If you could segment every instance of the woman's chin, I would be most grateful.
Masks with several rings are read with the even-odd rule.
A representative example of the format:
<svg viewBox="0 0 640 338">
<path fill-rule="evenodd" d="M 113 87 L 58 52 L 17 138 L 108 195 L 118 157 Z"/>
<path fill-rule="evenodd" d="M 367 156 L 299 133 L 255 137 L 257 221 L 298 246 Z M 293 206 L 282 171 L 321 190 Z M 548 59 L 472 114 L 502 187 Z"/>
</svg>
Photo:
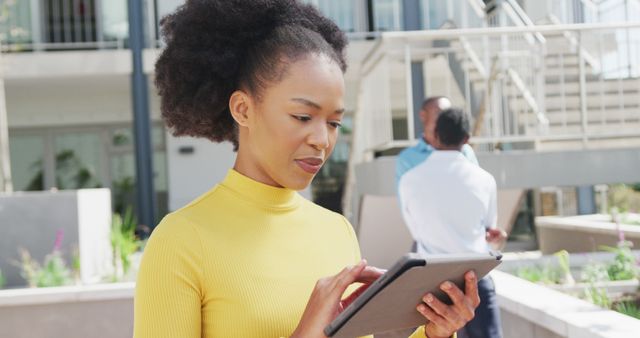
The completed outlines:
<svg viewBox="0 0 640 338">
<path fill-rule="evenodd" d="M 289 189 L 300 191 L 305 190 L 311 183 L 315 175 L 306 175 L 294 174 L 287 179 L 281 185 Z"/>
</svg>

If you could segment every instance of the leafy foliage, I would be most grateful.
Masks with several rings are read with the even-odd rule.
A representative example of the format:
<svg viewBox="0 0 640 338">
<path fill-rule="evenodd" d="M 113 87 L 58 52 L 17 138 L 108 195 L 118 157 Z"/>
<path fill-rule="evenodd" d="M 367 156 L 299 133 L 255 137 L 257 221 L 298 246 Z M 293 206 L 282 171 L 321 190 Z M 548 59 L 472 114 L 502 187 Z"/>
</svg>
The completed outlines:
<svg viewBox="0 0 640 338">
<path fill-rule="evenodd" d="M 522 267 L 516 270 L 516 275 L 519 277 L 535 283 L 550 284 L 558 284 L 562 281 L 563 272 L 559 269 L 557 267 L 553 267 L 549 265 L 546 265 L 541 267 L 542 266 Z"/>
<path fill-rule="evenodd" d="M 629 301 L 625 301 L 618 303 L 613 306 L 613 309 L 618 312 L 637 319 L 640 319 L 640 308 L 636 303 Z"/>
<path fill-rule="evenodd" d="M 21 261 L 20 265 L 21 269 L 21 275 L 27 282 L 30 287 L 50 287 L 67 285 L 71 284 L 71 271 L 66 265 L 60 251 L 56 250 L 46 256 L 42 265 L 42 267 L 36 260 L 31 257 L 30 253 L 26 250 L 22 249 L 20 253 L 21 255 Z"/>
<path fill-rule="evenodd" d="M 616 247 L 601 246 L 602 249 L 611 252 L 615 254 L 614 259 L 607 267 L 607 271 L 610 280 L 614 281 L 621 280 L 630 280 L 638 277 L 639 271 L 636 260 L 631 249 L 632 245 L 631 242 L 622 242 Z"/>
<path fill-rule="evenodd" d="M 131 263 L 130 257 L 134 253 L 141 247 L 142 242 L 136 238 L 135 231 L 137 222 L 130 207 L 129 206 L 123 216 L 116 214 L 113 215 L 111 232 L 111 243 L 113 254 L 113 264 L 117 273 L 120 266 L 122 269 L 122 274 L 126 274 L 129 270 Z"/>
<path fill-rule="evenodd" d="M 611 300 L 607 293 L 605 289 L 601 288 L 597 288 L 593 286 L 585 288 L 585 297 L 589 302 L 607 309 L 611 307 Z"/>
</svg>

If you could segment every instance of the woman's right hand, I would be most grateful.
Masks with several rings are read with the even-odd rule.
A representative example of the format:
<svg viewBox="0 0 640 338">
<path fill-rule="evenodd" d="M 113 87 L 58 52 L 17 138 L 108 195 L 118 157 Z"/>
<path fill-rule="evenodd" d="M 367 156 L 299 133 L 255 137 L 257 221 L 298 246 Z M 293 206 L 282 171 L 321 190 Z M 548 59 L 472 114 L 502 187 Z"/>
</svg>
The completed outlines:
<svg viewBox="0 0 640 338">
<path fill-rule="evenodd" d="M 373 282 L 385 272 L 374 267 L 367 266 L 365 260 L 361 260 L 357 265 L 344 268 L 341 272 L 333 276 L 323 278 L 317 281 L 301 319 L 291 338 L 295 338 L 302 337 L 306 338 L 325 337 L 323 330 L 334 319 Z M 342 301 L 342 296 L 347 288 L 354 283 L 364 283 L 364 284 Z"/>
</svg>

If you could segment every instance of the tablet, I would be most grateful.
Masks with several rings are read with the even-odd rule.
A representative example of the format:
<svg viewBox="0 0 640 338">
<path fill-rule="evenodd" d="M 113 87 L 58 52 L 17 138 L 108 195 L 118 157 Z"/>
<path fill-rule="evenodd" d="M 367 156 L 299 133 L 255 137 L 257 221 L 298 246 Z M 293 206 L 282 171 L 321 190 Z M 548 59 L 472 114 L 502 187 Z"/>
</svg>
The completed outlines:
<svg viewBox="0 0 640 338">
<path fill-rule="evenodd" d="M 380 277 L 363 293 L 331 322 L 324 330 L 325 336 L 340 338 L 350 338 L 368 335 L 393 330 L 405 329 L 424 325 L 426 320 L 416 309 L 417 305 L 422 302 L 422 298 L 426 293 L 431 292 L 439 299 L 446 303 L 451 304 L 451 299 L 438 287 L 441 283 L 448 280 L 456 284 L 464 292 L 464 274 L 470 270 L 475 270 L 479 280 L 501 263 L 501 254 L 497 253 L 483 254 L 467 254 L 433 255 L 425 258 L 413 253 L 404 256 L 399 260 L 384 274 Z"/>
</svg>

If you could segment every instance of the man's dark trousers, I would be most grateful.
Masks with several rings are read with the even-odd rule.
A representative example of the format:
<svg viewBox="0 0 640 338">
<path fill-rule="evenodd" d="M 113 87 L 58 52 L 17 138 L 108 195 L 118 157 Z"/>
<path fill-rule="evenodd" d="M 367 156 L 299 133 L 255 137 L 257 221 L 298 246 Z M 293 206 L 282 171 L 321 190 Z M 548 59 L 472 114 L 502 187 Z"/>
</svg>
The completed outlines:
<svg viewBox="0 0 640 338">
<path fill-rule="evenodd" d="M 481 302 L 475 312 L 475 316 L 473 320 L 466 324 L 464 328 L 458 332 L 458 338 L 503 338 L 500 317 L 500 310 L 497 303 L 497 298 L 493 281 L 490 277 L 485 277 L 478 282 L 478 289 Z"/>
</svg>

